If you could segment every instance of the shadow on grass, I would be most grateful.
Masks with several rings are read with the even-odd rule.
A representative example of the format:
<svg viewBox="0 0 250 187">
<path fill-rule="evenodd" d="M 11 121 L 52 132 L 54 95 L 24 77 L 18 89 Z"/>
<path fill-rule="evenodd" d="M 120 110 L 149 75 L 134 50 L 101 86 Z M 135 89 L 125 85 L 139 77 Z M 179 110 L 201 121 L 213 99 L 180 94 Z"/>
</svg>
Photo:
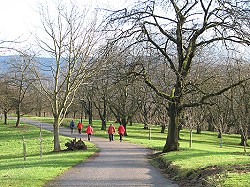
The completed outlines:
<svg viewBox="0 0 250 187">
<path fill-rule="evenodd" d="M 31 139 L 38 139 L 39 137 L 39 131 L 37 130 L 37 133 L 34 133 L 34 129 L 37 129 L 37 128 L 30 125 L 21 125 L 20 127 L 16 127 L 13 125 L 8 125 L 4 127 L 2 125 L 1 129 L 4 128 L 4 133 L 0 133 L 0 136 L 1 142 L 8 141 L 17 141 L 22 140 L 22 136 L 24 136 L 24 138 Z M 44 138 L 48 137 L 52 137 L 53 135 L 52 133 L 48 131 L 42 130 L 42 137 Z"/>
<path fill-rule="evenodd" d="M 216 140 L 209 141 L 205 140 L 192 140 L 192 143 L 195 143 L 204 145 L 204 144 L 212 146 L 218 146 L 219 148 L 220 144 L 220 140 L 218 139 Z M 234 143 L 226 141 L 225 139 L 222 143 L 222 148 L 225 147 L 238 148 L 242 148 L 243 150 L 243 146 L 241 146 L 240 147 L 239 142 L 234 142 Z M 184 142 L 188 143 L 191 141 L 188 139 L 181 139 L 180 142 Z"/>
<path fill-rule="evenodd" d="M 77 161 L 78 160 L 79 160 L 79 154 L 75 154 L 76 152 L 76 151 L 63 151 L 59 152 L 52 152 L 44 153 L 41 159 L 38 154 L 28 155 L 26 159 L 28 160 L 24 161 L 22 156 L 11 156 L 5 159 L 8 159 L 8 163 L 1 165 L 1 170 L 18 169 L 23 168 L 42 167 L 69 167 L 82 161 L 83 160 Z M 91 155 L 93 152 L 93 150 L 86 150 L 77 152 L 85 152 L 87 155 Z M 15 160 L 10 160 L 10 159 L 14 159 Z"/>
<path fill-rule="evenodd" d="M 129 134 L 128 135 L 128 136 L 123 137 L 126 138 L 126 137 L 129 138 L 136 139 L 149 140 L 149 137 L 148 136 L 146 137 L 142 135 L 137 135 L 131 134 L 133 135 Z M 166 141 L 166 136 L 165 138 L 163 137 L 159 137 L 151 136 L 151 140 L 159 140 Z"/>
<path fill-rule="evenodd" d="M 185 160 L 190 160 L 188 159 L 197 157 L 202 158 L 213 155 L 215 158 L 216 160 L 216 156 L 224 157 L 226 160 L 227 156 L 233 156 L 240 155 L 244 156 L 244 154 L 243 153 L 235 152 L 223 151 L 225 152 L 208 151 L 202 150 L 202 151 L 198 149 L 187 149 L 182 148 L 181 150 L 181 154 L 177 155 L 179 154 L 170 155 L 167 153 L 165 153 L 163 157 L 168 160 L 171 161 L 180 159 Z"/>
</svg>

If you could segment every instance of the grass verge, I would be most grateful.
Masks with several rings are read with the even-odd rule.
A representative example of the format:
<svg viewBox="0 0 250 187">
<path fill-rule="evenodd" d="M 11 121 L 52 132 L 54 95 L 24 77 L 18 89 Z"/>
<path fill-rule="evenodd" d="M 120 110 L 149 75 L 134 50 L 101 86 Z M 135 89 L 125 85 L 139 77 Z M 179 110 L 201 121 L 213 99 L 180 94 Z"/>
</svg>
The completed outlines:
<svg viewBox="0 0 250 187">
<path fill-rule="evenodd" d="M 61 174 L 65 171 L 71 167 L 84 160 L 97 151 L 93 144 L 89 142 L 85 142 L 89 149 L 82 151 L 70 151 L 52 152 L 53 148 L 53 133 L 48 131 L 42 130 L 42 140 L 43 144 L 42 148 L 43 152 L 42 157 L 40 157 L 40 149 L 39 128 L 34 127 L 30 125 L 25 124 L 21 124 L 20 128 L 15 128 L 15 121 L 9 120 L 9 125 L 3 125 L 3 123 L 0 124 L 0 137 L 1 141 L 0 148 L 0 175 L 1 187 L 5 187 L 10 186 L 15 187 L 19 187 L 36 186 L 36 187 L 43 186 L 50 180 Z M 62 148 L 64 147 L 66 148 L 64 144 L 72 138 L 61 136 L 60 139 Z M 26 148 L 27 156 L 24 162 L 23 149 L 23 137 L 24 137 Z"/>
</svg>

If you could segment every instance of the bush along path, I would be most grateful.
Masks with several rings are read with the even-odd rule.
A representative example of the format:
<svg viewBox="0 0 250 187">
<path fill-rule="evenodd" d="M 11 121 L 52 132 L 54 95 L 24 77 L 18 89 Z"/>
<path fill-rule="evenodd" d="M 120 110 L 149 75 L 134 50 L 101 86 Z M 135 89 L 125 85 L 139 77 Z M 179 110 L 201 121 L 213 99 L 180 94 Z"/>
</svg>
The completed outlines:
<svg viewBox="0 0 250 187">
<path fill-rule="evenodd" d="M 152 152 L 150 150 L 134 144 L 119 141 L 117 136 L 115 140 L 110 142 L 108 139 L 92 136 L 91 140 L 101 151 L 90 157 L 87 161 L 80 163 L 64 173 L 64 174 L 49 182 L 46 186 L 60 187 L 79 186 L 124 186 L 122 187 L 131 186 L 144 187 L 149 186 L 154 187 L 179 187 L 174 182 L 164 177 L 164 175 L 156 168 L 151 165 L 146 156 Z M 77 132 L 71 134 L 69 129 L 61 127 L 60 134 L 74 138 L 81 138 L 86 141 L 88 137 L 84 134 L 77 134 Z M 41 124 L 44 129 L 53 131 L 53 128 L 51 124 L 41 123 L 25 118 L 22 120 L 27 123 L 39 126 Z"/>
</svg>

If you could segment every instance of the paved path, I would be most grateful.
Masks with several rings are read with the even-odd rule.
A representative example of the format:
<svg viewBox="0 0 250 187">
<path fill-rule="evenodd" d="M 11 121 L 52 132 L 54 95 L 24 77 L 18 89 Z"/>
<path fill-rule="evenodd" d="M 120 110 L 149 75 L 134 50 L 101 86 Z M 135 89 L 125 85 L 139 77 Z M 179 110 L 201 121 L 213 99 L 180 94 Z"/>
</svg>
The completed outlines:
<svg viewBox="0 0 250 187">
<path fill-rule="evenodd" d="M 108 138 L 106 139 L 92 136 L 91 142 L 97 145 L 101 150 L 101 151 L 94 156 L 90 157 L 87 161 L 82 162 L 47 184 L 47 187 L 78 187 L 82 186 L 99 187 L 103 186 L 104 187 L 108 186 L 110 187 L 114 186 L 131 187 L 135 186 L 138 187 L 178 187 L 178 185 L 167 179 L 160 173 L 158 169 L 154 168 L 148 161 L 147 156 L 150 152 L 150 150 L 137 145 L 125 142 L 121 142 L 117 140 L 118 134 L 115 138 L 116 140 L 112 142 L 109 142 Z M 71 135 L 69 129 L 61 128 L 60 130 L 60 134 L 67 136 L 80 138 L 80 136 L 84 139 L 87 139 L 86 135 L 79 135 L 75 131 L 75 134 Z M 43 128 L 48 130 L 52 130 L 52 124 L 41 123 Z M 39 125 L 38 122 L 27 119 L 24 118 L 22 121 L 35 125 Z"/>
</svg>

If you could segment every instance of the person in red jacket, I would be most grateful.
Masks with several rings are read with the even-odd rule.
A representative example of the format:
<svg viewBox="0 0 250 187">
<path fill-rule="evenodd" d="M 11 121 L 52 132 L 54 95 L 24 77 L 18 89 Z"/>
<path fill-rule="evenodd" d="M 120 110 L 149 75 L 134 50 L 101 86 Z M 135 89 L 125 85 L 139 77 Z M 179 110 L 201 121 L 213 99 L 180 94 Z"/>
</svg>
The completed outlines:
<svg viewBox="0 0 250 187">
<path fill-rule="evenodd" d="M 78 130 L 79 134 L 81 134 L 83 126 L 81 122 L 79 121 L 77 125 Z"/>
<path fill-rule="evenodd" d="M 110 124 L 109 129 L 108 127 L 109 140 L 111 141 L 115 140 L 114 139 L 115 128 L 113 124 Z"/>
<path fill-rule="evenodd" d="M 118 134 L 120 135 L 120 139 L 119 139 L 121 143 L 122 139 L 123 135 L 124 137 L 125 129 L 124 127 L 121 123 L 120 126 L 118 128 Z"/>
<path fill-rule="evenodd" d="M 86 129 L 86 132 L 88 136 L 88 142 L 89 140 L 90 142 L 91 136 L 94 132 L 92 127 L 90 123 Z"/>
</svg>

